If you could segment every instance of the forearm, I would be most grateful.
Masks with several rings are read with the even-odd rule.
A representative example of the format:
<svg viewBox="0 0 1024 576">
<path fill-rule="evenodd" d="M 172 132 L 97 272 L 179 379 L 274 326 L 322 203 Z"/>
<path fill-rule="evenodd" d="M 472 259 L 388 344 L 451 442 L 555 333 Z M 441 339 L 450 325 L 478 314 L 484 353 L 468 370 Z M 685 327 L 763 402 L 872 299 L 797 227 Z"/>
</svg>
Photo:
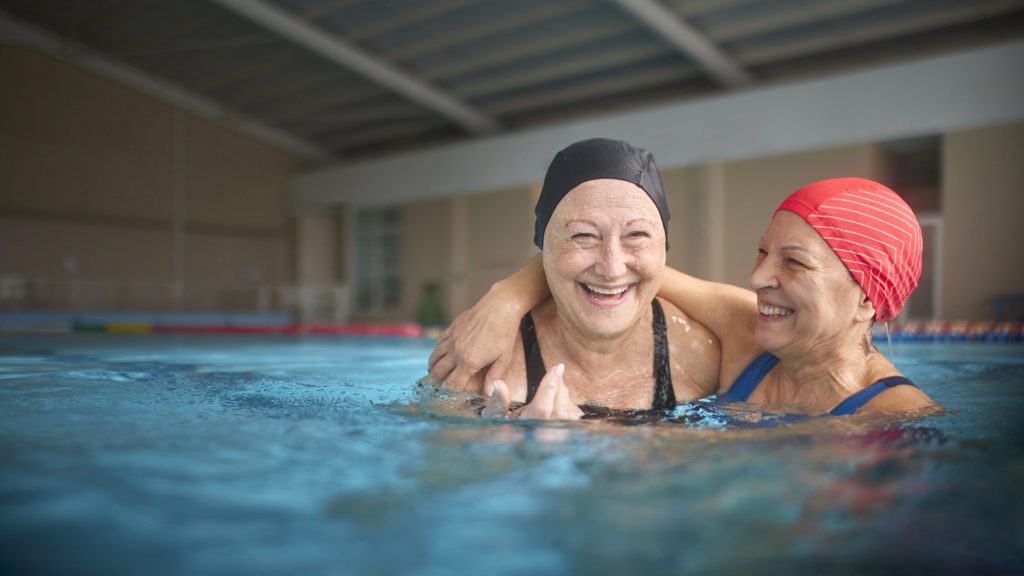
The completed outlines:
<svg viewBox="0 0 1024 576">
<path fill-rule="evenodd" d="M 542 257 L 538 255 L 529 260 L 524 266 L 508 277 L 497 282 L 490 288 L 487 298 L 494 297 L 505 303 L 505 308 L 518 319 L 549 297 L 550 292 L 543 269 Z"/>
<path fill-rule="evenodd" d="M 752 331 L 757 312 L 755 293 L 729 284 L 701 280 L 666 266 L 662 282 L 658 295 L 676 306 L 688 316 L 707 327 L 723 344 L 734 339 L 736 334 Z"/>
<path fill-rule="evenodd" d="M 549 291 L 539 255 L 507 278 L 495 283 L 478 303 L 460 314 L 440 338 L 428 362 L 431 380 L 443 381 L 456 390 L 478 390 L 483 383 L 502 378 L 510 363 L 521 319 L 529 311 L 548 297 Z M 487 373 L 481 373 L 486 367 Z"/>
</svg>

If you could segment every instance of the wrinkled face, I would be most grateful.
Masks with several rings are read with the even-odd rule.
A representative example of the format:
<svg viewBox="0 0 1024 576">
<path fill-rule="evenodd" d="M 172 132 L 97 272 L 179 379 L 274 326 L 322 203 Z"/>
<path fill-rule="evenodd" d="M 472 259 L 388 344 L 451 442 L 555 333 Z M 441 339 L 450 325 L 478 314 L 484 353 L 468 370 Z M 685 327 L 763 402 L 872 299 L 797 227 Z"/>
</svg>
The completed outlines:
<svg viewBox="0 0 1024 576">
<path fill-rule="evenodd" d="M 771 352 L 793 355 L 847 345 L 861 338 L 873 313 L 873 307 L 865 301 L 865 295 L 838 257 L 816 231 L 795 213 L 782 211 L 776 215 L 759 244 L 756 263 L 750 279 L 751 288 L 756 291 L 759 311 L 755 334 L 758 345 Z"/>
<path fill-rule="evenodd" d="M 580 184 L 564 197 L 551 216 L 544 237 L 543 262 L 548 282 L 560 316 L 586 335 L 596 337 L 614 337 L 633 327 L 648 309 L 659 288 L 666 257 L 665 233 L 657 207 L 641 188 L 624 180 L 600 179 Z"/>
</svg>

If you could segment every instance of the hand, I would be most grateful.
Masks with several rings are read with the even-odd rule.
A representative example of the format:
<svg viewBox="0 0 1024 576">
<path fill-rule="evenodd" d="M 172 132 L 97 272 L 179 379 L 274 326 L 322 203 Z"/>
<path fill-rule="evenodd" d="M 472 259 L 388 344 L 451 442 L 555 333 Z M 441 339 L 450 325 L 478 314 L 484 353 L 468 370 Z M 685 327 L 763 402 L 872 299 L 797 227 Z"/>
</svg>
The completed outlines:
<svg viewBox="0 0 1024 576">
<path fill-rule="evenodd" d="M 508 418 L 510 414 L 511 398 L 507 385 L 501 380 L 495 380 L 484 385 L 484 393 L 487 397 L 482 411 L 480 415 L 483 418 Z"/>
<path fill-rule="evenodd" d="M 444 382 L 454 390 L 465 390 L 472 377 L 490 366 L 482 382 L 490 383 L 503 377 L 511 361 L 517 335 L 517 329 L 522 316 L 525 312 L 515 299 L 513 294 L 506 294 L 499 285 L 495 285 L 476 305 L 459 315 L 439 339 L 429 360 L 429 379 L 438 382 Z"/>
<path fill-rule="evenodd" d="M 563 377 L 565 368 L 564 364 L 558 364 L 548 371 L 539 386 L 533 401 L 522 408 L 516 417 L 520 419 L 552 419 L 579 420 L 583 414 L 582 410 L 571 401 L 570 394 L 564 382 Z"/>
</svg>

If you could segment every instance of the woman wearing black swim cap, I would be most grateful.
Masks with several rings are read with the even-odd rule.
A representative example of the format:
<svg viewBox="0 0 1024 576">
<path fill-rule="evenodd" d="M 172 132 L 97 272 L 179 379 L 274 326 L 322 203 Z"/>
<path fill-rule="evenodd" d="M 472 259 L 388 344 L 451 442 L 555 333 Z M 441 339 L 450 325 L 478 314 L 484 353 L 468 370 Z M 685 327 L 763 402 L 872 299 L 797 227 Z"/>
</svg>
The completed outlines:
<svg viewBox="0 0 1024 576">
<path fill-rule="evenodd" d="M 469 378 L 465 388 L 488 395 L 484 416 L 574 419 L 582 416 L 581 405 L 596 405 L 613 410 L 670 410 L 680 401 L 703 397 L 717 390 L 719 366 L 718 343 L 706 328 L 690 319 L 672 305 L 656 298 L 665 264 L 668 211 L 658 169 L 651 154 L 620 140 L 592 139 L 578 142 L 560 151 L 550 164 L 536 209 L 535 243 L 542 249 L 543 266 L 551 296 L 522 315 L 514 355 L 501 380 L 487 381 L 482 373 Z"/>
</svg>

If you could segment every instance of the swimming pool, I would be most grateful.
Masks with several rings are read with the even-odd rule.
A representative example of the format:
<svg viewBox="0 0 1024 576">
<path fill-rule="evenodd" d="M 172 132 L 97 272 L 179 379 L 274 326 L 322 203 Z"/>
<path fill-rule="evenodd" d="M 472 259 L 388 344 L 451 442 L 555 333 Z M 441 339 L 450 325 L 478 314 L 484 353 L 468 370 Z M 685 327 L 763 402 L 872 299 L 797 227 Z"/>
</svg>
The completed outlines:
<svg viewBox="0 0 1024 576">
<path fill-rule="evenodd" d="M 898 344 L 897 365 L 949 410 L 919 421 L 881 423 L 869 417 L 827 418 L 772 428 L 733 426 L 702 415 L 701 405 L 684 407 L 675 421 L 636 426 L 596 422 L 538 425 L 470 419 L 461 399 L 438 399 L 413 384 L 422 375 L 433 341 L 414 339 L 74 334 L 0 337 L 0 570 L 6 573 L 187 574 L 536 574 L 887 573 L 983 574 L 1024 571 L 1024 461 L 1020 445 L 1024 418 L 1024 347 L 1017 345 Z"/>
</svg>

